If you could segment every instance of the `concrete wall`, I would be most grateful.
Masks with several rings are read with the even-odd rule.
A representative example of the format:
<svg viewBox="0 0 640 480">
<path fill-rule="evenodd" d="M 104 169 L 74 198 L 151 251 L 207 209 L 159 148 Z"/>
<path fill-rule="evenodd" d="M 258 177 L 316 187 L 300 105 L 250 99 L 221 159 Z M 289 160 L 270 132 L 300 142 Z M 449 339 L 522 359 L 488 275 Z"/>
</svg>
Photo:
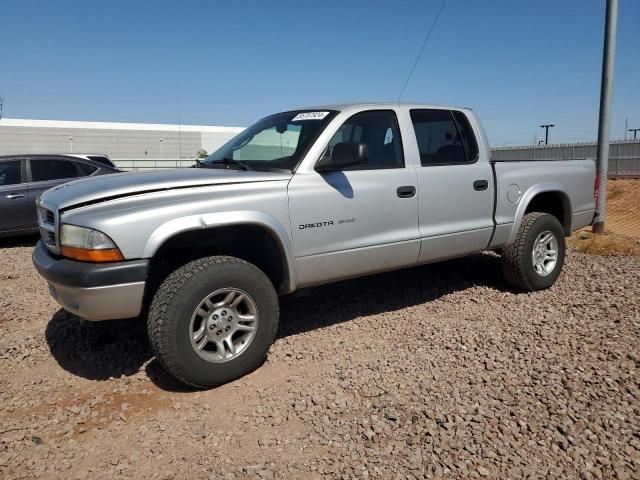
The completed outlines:
<svg viewBox="0 0 640 480">
<path fill-rule="evenodd" d="M 239 127 L 123 123 L 101 122 L 84 122 L 16 119 L 1 119 L 0 124 L 0 155 L 30 153 L 101 153 L 109 155 L 119 167 L 128 168 L 189 166 L 193 161 L 199 149 L 205 149 L 210 153 L 241 131 Z"/>
</svg>

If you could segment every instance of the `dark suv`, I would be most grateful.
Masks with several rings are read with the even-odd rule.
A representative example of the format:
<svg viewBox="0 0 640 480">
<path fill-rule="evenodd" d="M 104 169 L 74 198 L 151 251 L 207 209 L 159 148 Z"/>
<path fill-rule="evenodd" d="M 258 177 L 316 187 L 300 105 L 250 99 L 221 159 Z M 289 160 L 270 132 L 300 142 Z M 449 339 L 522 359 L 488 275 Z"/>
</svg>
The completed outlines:
<svg viewBox="0 0 640 480">
<path fill-rule="evenodd" d="M 0 156 L 0 236 L 10 235 L 34 232 L 38 230 L 35 201 L 38 195 L 48 189 L 71 180 L 83 177 L 115 173 L 119 170 L 102 162 L 90 159 L 86 156 L 76 157 L 66 154 L 62 155 L 27 154 L 21 155 Z"/>
</svg>

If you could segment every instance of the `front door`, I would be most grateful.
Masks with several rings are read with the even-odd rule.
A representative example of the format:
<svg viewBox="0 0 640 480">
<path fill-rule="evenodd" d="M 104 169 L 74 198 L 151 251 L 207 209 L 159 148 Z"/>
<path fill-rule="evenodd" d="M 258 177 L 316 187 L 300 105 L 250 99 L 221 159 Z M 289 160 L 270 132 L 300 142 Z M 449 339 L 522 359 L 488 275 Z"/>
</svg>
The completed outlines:
<svg viewBox="0 0 640 480">
<path fill-rule="evenodd" d="M 367 150 L 367 163 L 350 167 L 343 170 L 324 173 L 313 172 L 295 173 L 289 185 L 290 218 L 300 286 L 317 284 L 332 280 L 416 264 L 419 248 L 417 180 L 415 168 L 405 168 L 402 144 L 395 112 L 391 110 L 378 110 L 358 113 L 349 118 L 331 139 L 324 155 L 330 155 L 332 147 L 338 143 L 365 143 Z"/>
<path fill-rule="evenodd" d="M 0 232 L 10 232 L 36 228 L 36 224 L 31 217 L 28 195 L 28 186 L 23 164 L 24 160 L 17 159 L 0 162 Z"/>
</svg>

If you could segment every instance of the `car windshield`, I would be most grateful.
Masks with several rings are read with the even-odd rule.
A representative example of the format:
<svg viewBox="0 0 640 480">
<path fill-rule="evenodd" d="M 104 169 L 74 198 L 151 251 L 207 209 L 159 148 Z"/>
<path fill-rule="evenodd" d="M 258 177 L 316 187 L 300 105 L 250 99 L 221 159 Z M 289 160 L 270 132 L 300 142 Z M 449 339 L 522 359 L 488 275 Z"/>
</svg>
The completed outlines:
<svg viewBox="0 0 640 480">
<path fill-rule="evenodd" d="M 293 170 L 325 127 L 336 112 L 327 110 L 320 111 L 298 110 L 273 115 L 263 118 L 237 135 L 210 155 L 199 164 L 203 167 L 216 168 L 236 168 L 244 170 L 259 170 L 264 169 Z"/>
</svg>

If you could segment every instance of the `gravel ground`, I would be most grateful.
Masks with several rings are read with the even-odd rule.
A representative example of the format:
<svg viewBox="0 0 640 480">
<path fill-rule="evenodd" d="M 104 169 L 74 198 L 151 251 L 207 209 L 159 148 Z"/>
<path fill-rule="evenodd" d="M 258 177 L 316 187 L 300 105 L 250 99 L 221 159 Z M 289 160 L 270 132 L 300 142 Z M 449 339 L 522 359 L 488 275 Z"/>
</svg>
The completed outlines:
<svg viewBox="0 0 640 480">
<path fill-rule="evenodd" d="M 30 264 L 31 245 L 5 243 L 0 253 L 0 477 L 61 479 L 182 478 L 468 478 L 640 478 L 640 304 L 640 257 L 592 257 L 571 252 L 559 282 L 551 290 L 530 294 L 513 294 L 501 278 L 498 258 L 489 254 L 327 286 L 282 299 L 281 329 L 267 362 L 253 374 L 217 389 L 201 392 L 185 390 L 171 381 L 152 358 L 141 322 L 87 323 L 60 311 Z"/>
</svg>

